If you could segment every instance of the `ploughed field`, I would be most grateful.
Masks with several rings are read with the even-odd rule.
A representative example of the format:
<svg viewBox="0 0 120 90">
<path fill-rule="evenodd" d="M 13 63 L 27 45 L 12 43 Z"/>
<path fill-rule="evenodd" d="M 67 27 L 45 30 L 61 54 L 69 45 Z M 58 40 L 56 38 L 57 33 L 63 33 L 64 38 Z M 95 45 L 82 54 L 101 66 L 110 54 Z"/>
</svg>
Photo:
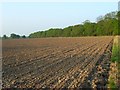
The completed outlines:
<svg viewBox="0 0 120 90">
<path fill-rule="evenodd" d="M 21 39 L 7 40 L 3 40 L 3 48 L 2 46 L 3 51 L 2 53 L 3 55 L 2 60 L 3 63 L 2 68 L 3 74 L 2 78 L 3 84 L 3 88 L 55 88 L 75 88 L 75 87 L 79 88 L 83 88 L 88 87 L 86 88 L 91 88 L 98 87 L 96 88 L 103 87 L 107 87 L 108 75 L 110 65 L 111 49 L 112 49 L 113 37 L 109 36 L 105 37 L 88 37 L 68 38 L 49 38 L 29 39 Z"/>
</svg>

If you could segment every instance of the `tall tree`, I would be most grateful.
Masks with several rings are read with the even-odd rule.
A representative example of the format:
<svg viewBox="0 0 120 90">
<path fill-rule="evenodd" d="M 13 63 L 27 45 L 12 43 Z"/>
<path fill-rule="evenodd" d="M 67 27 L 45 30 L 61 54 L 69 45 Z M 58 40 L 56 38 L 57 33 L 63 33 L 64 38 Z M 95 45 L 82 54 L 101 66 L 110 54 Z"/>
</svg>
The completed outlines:
<svg viewBox="0 0 120 90">
<path fill-rule="evenodd" d="M 7 35 L 2 35 L 4 36 L 1 38 L 6 39 L 8 38 Z"/>
<path fill-rule="evenodd" d="M 9 36 L 14 39 L 15 38 L 20 38 L 20 35 L 18 35 L 13 33 Z"/>
<path fill-rule="evenodd" d="M 88 20 L 84 21 L 83 23 L 79 25 L 69 26 L 65 28 L 61 29 L 57 28 L 52 28 L 48 30 L 44 31 L 36 32 L 29 35 L 29 37 L 35 38 L 44 37 L 69 37 L 73 36 L 71 37 L 87 36 L 96 36 L 111 35 L 117 35 L 119 34 L 120 36 L 120 11 L 118 12 L 114 12 L 108 13 L 104 16 L 100 16 L 97 18 L 97 22 L 95 23 L 91 22 Z"/>
</svg>

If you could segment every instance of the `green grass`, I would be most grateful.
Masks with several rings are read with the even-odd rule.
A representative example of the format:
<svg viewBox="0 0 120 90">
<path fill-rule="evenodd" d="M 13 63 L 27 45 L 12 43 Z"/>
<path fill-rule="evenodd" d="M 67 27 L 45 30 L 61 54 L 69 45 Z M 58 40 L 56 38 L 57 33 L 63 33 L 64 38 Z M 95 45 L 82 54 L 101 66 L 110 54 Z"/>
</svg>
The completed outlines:
<svg viewBox="0 0 120 90">
<path fill-rule="evenodd" d="M 115 37 L 114 40 L 112 51 L 112 55 L 111 60 L 112 62 L 116 62 L 114 61 L 118 62 L 120 57 L 120 47 L 118 41 L 118 37 Z"/>
<path fill-rule="evenodd" d="M 116 38 L 118 37 L 114 38 L 114 41 L 112 50 L 112 54 L 111 59 L 112 63 L 113 63 L 117 62 L 118 64 L 120 61 L 119 62 L 120 56 L 120 47 L 118 45 L 118 38 Z M 109 86 L 111 90 L 117 90 L 117 83 L 114 79 L 114 77 L 113 79 L 111 75 L 109 82 L 107 83 L 109 83 L 108 86 L 108 88 Z M 118 65 L 119 68 L 119 63 Z M 116 68 L 117 68 L 117 67 L 116 66 Z M 116 71 L 116 73 L 117 73 L 117 72 Z"/>
<path fill-rule="evenodd" d="M 119 49 L 118 45 L 114 45 L 112 50 L 112 54 L 111 61 L 114 62 L 116 61 L 117 63 L 119 60 Z"/>
<path fill-rule="evenodd" d="M 117 86 L 113 79 L 111 77 L 108 85 L 109 86 L 111 90 L 117 90 Z"/>
</svg>

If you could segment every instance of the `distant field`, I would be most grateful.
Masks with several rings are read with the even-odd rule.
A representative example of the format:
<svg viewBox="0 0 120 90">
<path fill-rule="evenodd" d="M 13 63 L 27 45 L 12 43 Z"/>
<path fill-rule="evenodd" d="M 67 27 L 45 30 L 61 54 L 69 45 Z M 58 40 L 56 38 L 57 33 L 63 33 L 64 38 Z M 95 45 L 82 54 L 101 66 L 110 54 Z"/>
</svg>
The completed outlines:
<svg viewBox="0 0 120 90">
<path fill-rule="evenodd" d="M 107 87 L 108 74 L 109 70 L 111 54 L 112 47 L 113 41 L 113 37 L 111 36 L 105 36 L 103 37 L 88 37 L 68 38 L 50 38 L 30 39 L 21 39 L 7 40 L 3 40 L 3 88 L 9 88 L 13 87 L 20 88 L 50 88 L 66 88 L 64 87 L 71 88 L 80 87 L 85 88 L 85 87 L 89 88 L 94 87 Z"/>
</svg>

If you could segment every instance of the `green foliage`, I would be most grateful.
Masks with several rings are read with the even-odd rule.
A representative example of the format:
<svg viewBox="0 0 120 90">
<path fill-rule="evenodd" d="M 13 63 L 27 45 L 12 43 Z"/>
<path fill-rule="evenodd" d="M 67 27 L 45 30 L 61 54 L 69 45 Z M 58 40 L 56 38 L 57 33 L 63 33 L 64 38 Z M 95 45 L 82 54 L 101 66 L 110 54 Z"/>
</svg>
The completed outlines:
<svg viewBox="0 0 120 90">
<path fill-rule="evenodd" d="M 9 38 L 5 35 L 3 35 L 2 39 L 7 39 Z"/>
<path fill-rule="evenodd" d="M 117 14 L 118 20 L 118 35 L 120 35 L 120 12 L 119 10 Z"/>
<path fill-rule="evenodd" d="M 96 34 L 97 36 L 104 35 L 104 21 L 102 21 L 104 20 L 100 21 L 97 23 L 96 30 Z"/>
<path fill-rule="evenodd" d="M 98 16 L 100 17 L 97 17 L 96 21 L 98 22 L 104 20 L 104 17 L 102 16 Z"/>
<path fill-rule="evenodd" d="M 63 29 L 63 33 L 62 36 L 65 37 L 71 37 L 72 26 L 68 26 L 70 27 L 67 27 Z"/>
<path fill-rule="evenodd" d="M 115 12 L 107 13 L 104 17 L 104 19 L 111 19 L 116 18 L 117 20 L 117 11 Z"/>
<path fill-rule="evenodd" d="M 13 33 L 9 36 L 14 39 L 16 38 L 20 38 L 20 35 L 17 35 Z"/>
<path fill-rule="evenodd" d="M 35 38 L 48 37 L 72 37 L 87 36 L 103 36 L 107 35 L 105 36 L 110 35 L 120 35 L 120 31 L 117 30 L 120 29 L 120 24 L 119 20 L 120 16 L 120 12 L 112 12 L 110 13 L 109 13 L 104 16 L 99 16 L 97 19 L 97 23 L 90 22 L 89 20 L 84 21 L 83 24 L 76 25 L 67 27 L 62 29 L 58 28 L 52 28 L 48 30 L 44 31 L 34 32 L 36 33 L 32 33 L 28 36 L 31 38 Z"/>
<path fill-rule="evenodd" d="M 118 46 L 119 45 L 114 45 L 112 50 L 112 54 L 111 61 L 113 62 L 117 61 L 118 63 L 119 59 L 119 50 L 120 50 Z"/>
<path fill-rule="evenodd" d="M 20 37 L 22 38 L 26 38 L 26 36 L 24 35 L 22 36 Z"/>
<path fill-rule="evenodd" d="M 62 32 L 62 29 L 49 29 L 46 33 L 46 37 L 57 37 L 61 36 Z"/>
<path fill-rule="evenodd" d="M 82 36 L 84 31 L 84 27 L 81 25 L 76 25 L 74 26 L 73 26 L 71 30 L 73 30 L 71 32 L 71 36 L 74 37 L 78 36 L 76 37 L 81 36 Z"/>
<path fill-rule="evenodd" d="M 18 39 L 23 38 L 27 38 L 25 35 L 21 36 L 13 33 L 9 36 L 11 37 L 9 37 L 5 35 L 3 35 L 2 39 Z"/>
<path fill-rule="evenodd" d="M 84 36 L 93 36 L 95 34 L 95 30 L 96 28 L 95 27 L 96 23 L 86 22 L 88 23 L 84 23 L 84 27 L 85 31 L 84 32 Z"/>
<path fill-rule="evenodd" d="M 112 78 L 110 78 L 108 86 L 109 86 L 111 90 L 117 90 L 118 87 L 117 86 L 115 82 Z"/>
</svg>

